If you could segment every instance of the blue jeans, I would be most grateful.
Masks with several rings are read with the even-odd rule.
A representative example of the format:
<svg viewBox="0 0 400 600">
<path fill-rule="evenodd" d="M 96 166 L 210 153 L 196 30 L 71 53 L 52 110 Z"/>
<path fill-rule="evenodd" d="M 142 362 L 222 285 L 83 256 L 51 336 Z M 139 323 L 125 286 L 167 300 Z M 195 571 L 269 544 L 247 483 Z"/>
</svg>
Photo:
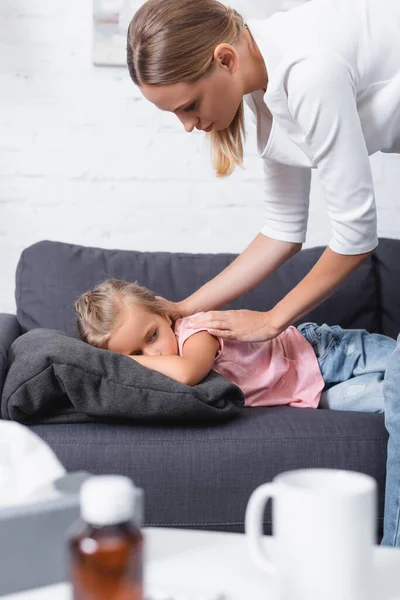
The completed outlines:
<svg viewBox="0 0 400 600">
<path fill-rule="evenodd" d="M 306 323 L 299 326 L 299 330 L 314 349 L 325 384 L 321 397 L 320 408 L 385 413 L 385 424 L 389 434 L 387 462 L 383 546 L 400 546 L 400 368 L 400 335 L 397 343 L 391 338 L 378 334 L 371 334 L 364 330 L 345 330 L 338 326 L 318 325 L 311 323 Z"/>
<path fill-rule="evenodd" d="M 384 533 L 382 541 L 382 545 L 400 547 L 400 434 L 400 334 L 397 339 L 397 347 L 390 357 L 387 366 L 383 388 L 385 401 L 385 425 L 389 435 L 387 458 L 385 503 L 384 522 Z"/>
</svg>

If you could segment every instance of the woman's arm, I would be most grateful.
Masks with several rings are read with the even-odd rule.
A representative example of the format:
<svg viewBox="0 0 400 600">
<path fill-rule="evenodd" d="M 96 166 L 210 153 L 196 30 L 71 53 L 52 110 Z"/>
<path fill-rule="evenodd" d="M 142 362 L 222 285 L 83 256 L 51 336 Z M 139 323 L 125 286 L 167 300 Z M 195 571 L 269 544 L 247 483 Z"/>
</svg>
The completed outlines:
<svg viewBox="0 0 400 600">
<path fill-rule="evenodd" d="M 311 169 L 280 164 L 263 158 L 265 206 L 265 221 L 260 232 L 245 250 L 223 271 L 186 299 L 178 303 L 167 302 L 166 308 L 174 319 L 203 311 L 216 309 L 237 298 L 255 287 L 301 249 L 306 235 L 311 173 Z"/>
<path fill-rule="evenodd" d="M 338 254 L 328 247 L 311 270 L 297 286 L 292 290 L 269 312 L 271 323 L 280 332 L 319 305 L 330 296 L 372 252 L 356 255 L 346 255 Z"/>
<path fill-rule="evenodd" d="M 223 337 L 256 342 L 274 338 L 291 324 L 302 317 L 329 297 L 356 268 L 368 257 L 370 253 L 358 255 L 339 255 L 328 247 L 315 265 L 302 281 L 292 290 L 271 310 L 267 312 L 259 312 L 246 310 L 228 311 L 213 311 L 192 317 L 192 324 L 196 327 L 205 327 L 211 334 Z"/>
<path fill-rule="evenodd" d="M 223 271 L 182 302 L 175 305 L 181 315 L 186 316 L 199 312 L 217 308 L 237 298 L 256 286 L 302 248 L 301 243 L 284 242 L 276 240 L 259 233 L 246 249 Z"/>
<path fill-rule="evenodd" d="M 133 356 L 129 357 L 147 368 L 149 368 L 159 372 L 186 385 L 192 386 L 201 382 L 211 370 L 216 354 L 219 349 L 219 343 L 216 338 L 205 331 L 201 331 L 190 336 L 184 343 L 182 356 L 171 355 L 163 356 L 158 355 L 152 356 L 145 355 Z"/>
<path fill-rule="evenodd" d="M 305 59 L 294 66 L 287 77 L 288 103 L 291 119 L 299 125 L 295 140 L 309 157 L 311 164 L 316 165 L 329 213 L 333 235 L 330 246 L 307 276 L 271 310 L 265 313 L 246 311 L 211 313 L 196 318 L 194 323 L 217 335 L 251 341 L 258 341 L 273 338 L 289 325 L 307 313 L 331 295 L 342 283 L 366 258 L 377 244 L 376 212 L 373 183 L 366 144 L 357 109 L 355 83 L 347 64 L 341 60 L 323 55 Z M 280 173 L 271 165 L 265 164 L 269 192 L 267 202 L 272 205 L 267 214 L 267 225 L 273 227 L 286 227 L 298 223 L 296 229 L 301 230 L 301 205 L 298 212 L 287 213 L 286 192 L 296 188 L 293 183 L 287 184 L 287 175 L 292 172 Z M 290 207 L 298 196 L 294 193 L 288 196 Z"/>
</svg>

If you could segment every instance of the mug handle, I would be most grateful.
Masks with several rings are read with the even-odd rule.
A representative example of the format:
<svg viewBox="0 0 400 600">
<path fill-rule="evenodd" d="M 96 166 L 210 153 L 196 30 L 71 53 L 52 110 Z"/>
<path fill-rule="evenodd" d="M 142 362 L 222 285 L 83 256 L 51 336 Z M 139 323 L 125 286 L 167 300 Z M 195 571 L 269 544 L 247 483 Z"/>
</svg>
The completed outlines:
<svg viewBox="0 0 400 600">
<path fill-rule="evenodd" d="M 263 519 L 265 506 L 269 499 L 276 498 L 276 483 L 267 483 L 260 486 L 253 491 L 247 504 L 245 516 L 245 531 L 248 541 L 250 553 L 257 565 L 259 567 L 270 575 L 275 575 L 276 571 L 276 567 L 272 562 L 265 554 L 263 546 L 261 542 L 263 534 Z"/>
</svg>

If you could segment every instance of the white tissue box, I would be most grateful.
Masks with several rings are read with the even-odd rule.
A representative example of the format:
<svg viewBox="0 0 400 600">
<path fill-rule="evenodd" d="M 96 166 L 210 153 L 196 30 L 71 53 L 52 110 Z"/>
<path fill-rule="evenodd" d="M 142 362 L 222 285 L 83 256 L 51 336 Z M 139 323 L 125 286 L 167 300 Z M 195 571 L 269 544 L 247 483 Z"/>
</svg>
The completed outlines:
<svg viewBox="0 0 400 600">
<path fill-rule="evenodd" d="M 83 472 L 79 472 L 66 475 L 57 480 L 54 485 L 60 495 L 45 501 L 0 509 L 0 595 L 3 595 L 65 581 L 68 577 L 67 536 L 67 531 L 72 524 L 79 516 L 79 491 L 81 483 L 91 474 Z"/>
</svg>

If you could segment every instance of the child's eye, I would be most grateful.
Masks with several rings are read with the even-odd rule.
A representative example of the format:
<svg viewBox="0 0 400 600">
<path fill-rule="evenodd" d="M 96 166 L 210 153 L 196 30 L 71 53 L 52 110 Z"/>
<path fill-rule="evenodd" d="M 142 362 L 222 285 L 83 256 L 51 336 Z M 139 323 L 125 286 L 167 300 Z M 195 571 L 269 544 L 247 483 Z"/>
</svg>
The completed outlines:
<svg viewBox="0 0 400 600">
<path fill-rule="evenodd" d="M 194 109 L 196 105 L 196 103 L 194 102 L 183 110 L 185 111 L 183 112 L 189 112 L 193 110 L 194 110 Z"/>
<path fill-rule="evenodd" d="M 149 341 L 155 341 L 156 338 L 157 340 L 158 334 L 158 330 L 154 330 L 151 334 L 149 339 L 151 340 Z"/>
</svg>

